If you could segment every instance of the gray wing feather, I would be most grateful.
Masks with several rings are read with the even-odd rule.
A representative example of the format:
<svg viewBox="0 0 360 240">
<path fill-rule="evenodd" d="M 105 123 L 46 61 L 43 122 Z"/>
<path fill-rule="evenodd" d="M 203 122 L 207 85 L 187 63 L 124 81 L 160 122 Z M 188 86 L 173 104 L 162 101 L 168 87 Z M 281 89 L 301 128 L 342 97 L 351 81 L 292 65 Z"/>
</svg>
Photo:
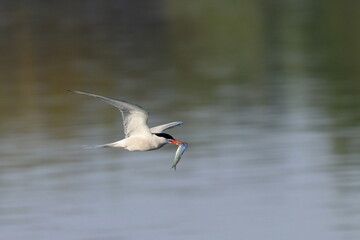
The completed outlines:
<svg viewBox="0 0 360 240">
<path fill-rule="evenodd" d="M 114 106 L 120 110 L 122 114 L 123 119 L 124 131 L 126 138 L 133 135 L 142 135 L 151 134 L 151 133 L 147 125 L 148 113 L 145 109 L 138 105 L 128 102 L 121 100 L 114 99 L 101 96 L 94 94 L 79 91 L 69 90 L 69 91 L 89 96 L 95 97 L 105 102 Z"/>
<path fill-rule="evenodd" d="M 167 129 L 172 128 L 176 126 L 181 125 L 184 123 L 182 122 L 178 121 L 180 122 L 173 122 L 165 124 L 150 128 L 150 131 L 153 133 L 161 133 Z"/>
</svg>

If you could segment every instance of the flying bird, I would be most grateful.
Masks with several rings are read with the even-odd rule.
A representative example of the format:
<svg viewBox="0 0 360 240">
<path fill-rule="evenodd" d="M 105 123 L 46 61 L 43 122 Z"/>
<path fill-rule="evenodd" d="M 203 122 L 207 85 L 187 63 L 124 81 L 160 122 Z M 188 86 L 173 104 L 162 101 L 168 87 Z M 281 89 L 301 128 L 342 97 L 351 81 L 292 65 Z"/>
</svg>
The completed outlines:
<svg viewBox="0 0 360 240">
<path fill-rule="evenodd" d="M 179 161 L 183 153 L 187 147 L 187 143 L 175 139 L 170 135 L 163 132 L 166 130 L 182 124 L 184 123 L 180 121 L 169 123 L 150 128 L 147 124 L 148 116 L 149 115 L 147 111 L 139 105 L 125 101 L 106 97 L 90 93 L 71 90 L 67 90 L 72 92 L 97 98 L 119 109 L 122 114 L 125 138 L 115 142 L 94 146 L 100 148 L 104 147 L 121 148 L 131 151 L 148 151 L 158 149 L 167 144 L 174 144 L 179 146 L 175 156 L 173 167 L 176 171 L 176 165 Z"/>
</svg>

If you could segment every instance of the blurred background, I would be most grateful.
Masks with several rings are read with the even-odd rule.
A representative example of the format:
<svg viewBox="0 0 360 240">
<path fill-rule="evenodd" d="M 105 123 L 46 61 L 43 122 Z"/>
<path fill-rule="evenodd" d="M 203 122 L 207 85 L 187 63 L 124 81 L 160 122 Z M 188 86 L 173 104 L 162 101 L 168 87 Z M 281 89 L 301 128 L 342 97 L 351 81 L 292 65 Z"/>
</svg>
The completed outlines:
<svg viewBox="0 0 360 240">
<path fill-rule="evenodd" d="M 360 80 L 360 2 L 327 0 L 250 1 L 212 0 L 186 1 L 179 0 L 99 1 L 18 1 L 2 0 L 0 4 L 0 232 L 3 239 L 90 239 L 110 240 L 115 239 L 259 239 L 294 240 L 310 239 L 345 240 L 360 239 Z M 116 109 L 95 99 L 71 93 L 66 89 L 81 90 L 135 102 L 150 111 L 150 126 L 175 121 L 185 121 L 184 125 L 167 131 L 175 137 L 190 144 L 175 172 L 170 169 L 176 148 L 169 146 L 150 152 L 129 152 L 118 149 L 85 149 L 81 146 L 107 143 L 123 137 L 121 116 Z"/>
</svg>

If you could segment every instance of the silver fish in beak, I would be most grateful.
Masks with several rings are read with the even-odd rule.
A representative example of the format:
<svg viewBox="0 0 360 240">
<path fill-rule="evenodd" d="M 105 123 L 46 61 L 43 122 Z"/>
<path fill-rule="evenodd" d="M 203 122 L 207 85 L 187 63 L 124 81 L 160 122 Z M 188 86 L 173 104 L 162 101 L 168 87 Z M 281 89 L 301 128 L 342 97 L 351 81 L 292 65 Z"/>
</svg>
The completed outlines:
<svg viewBox="0 0 360 240">
<path fill-rule="evenodd" d="M 173 164 L 171 168 L 175 168 L 173 169 L 176 170 L 176 166 L 180 160 L 181 158 L 181 157 L 187 148 L 188 146 L 188 144 L 184 142 L 181 143 L 183 144 L 180 144 L 176 152 L 174 159 Z"/>
</svg>

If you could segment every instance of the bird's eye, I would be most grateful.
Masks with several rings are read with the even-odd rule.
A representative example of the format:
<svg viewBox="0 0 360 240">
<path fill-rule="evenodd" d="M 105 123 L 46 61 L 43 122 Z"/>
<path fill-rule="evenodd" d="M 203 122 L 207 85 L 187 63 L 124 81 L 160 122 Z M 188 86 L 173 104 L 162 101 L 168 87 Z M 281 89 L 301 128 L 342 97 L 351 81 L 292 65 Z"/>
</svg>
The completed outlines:
<svg viewBox="0 0 360 240">
<path fill-rule="evenodd" d="M 159 136 L 157 137 L 162 137 L 166 139 L 174 139 L 171 135 L 164 133 L 155 133 L 155 135 Z"/>
</svg>

